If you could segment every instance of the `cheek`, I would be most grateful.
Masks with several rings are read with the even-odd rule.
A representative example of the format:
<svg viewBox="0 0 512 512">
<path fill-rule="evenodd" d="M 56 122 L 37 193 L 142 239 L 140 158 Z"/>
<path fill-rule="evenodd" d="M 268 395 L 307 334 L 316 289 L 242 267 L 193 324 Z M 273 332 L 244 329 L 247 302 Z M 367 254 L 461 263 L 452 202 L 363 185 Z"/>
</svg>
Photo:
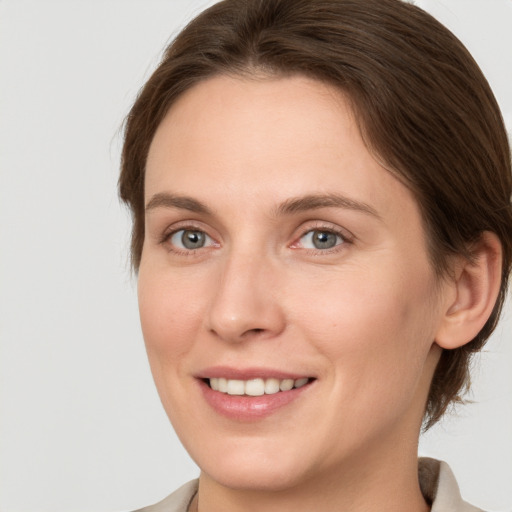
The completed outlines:
<svg viewBox="0 0 512 512">
<path fill-rule="evenodd" d="M 338 392 L 363 398 L 352 403 L 367 407 L 381 407 L 396 399 L 400 394 L 411 395 L 420 379 L 425 361 L 434 337 L 433 281 L 427 265 L 424 272 L 412 270 L 406 273 L 394 263 L 384 264 L 375 270 L 367 267 L 365 271 L 331 273 L 328 277 L 315 279 L 315 287 L 308 296 L 300 295 L 296 289 L 290 293 L 297 298 L 290 308 L 295 311 L 296 322 L 301 325 L 307 337 L 332 365 L 334 384 Z"/>
<path fill-rule="evenodd" d="M 370 342 L 373 338 L 390 337 L 398 338 L 401 331 L 406 337 L 408 329 L 415 326 L 418 322 L 427 323 L 432 322 L 432 287 L 431 280 L 413 272 L 406 276 L 391 264 L 373 271 L 369 267 L 361 271 L 357 269 L 332 270 L 324 275 L 306 276 L 298 276 L 292 280 L 294 287 L 287 286 L 288 300 L 288 308 L 293 316 L 295 322 L 307 324 L 312 332 L 318 331 L 320 338 L 322 332 L 329 331 L 350 343 L 360 344 L 362 338 Z"/>
<path fill-rule="evenodd" d="M 204 291 L 199 290 L 194 284 L 197 280 L 177 277 L 169 272 L 160 272 L 156 269 L 150 269 L 151 265 L 141 265 L 138 283 L 138 297 L 141 325 L 150 363 L 157 380 L 157 368 L 180 362 L 181 357 L 191 350 L 197 332 L 200 327 L 200 320 L 203 316 L 204 303 L 201 299 L 204 295 Z"/>
<path fill-rule="evenodd" d="M 142 263 L 139 271 L 138 292 L 139 310 L 143 335 L 152 375 L 162 403 L 173 425 L 179 425 L 179 419 L 188 417 L 186 395 L 185 384 L 188 380 L 186 363 L 188 355 L 192 352 L 197 340 L 203 317 L 205 290 L 198 290 L 195 279 L 181 278 L 168 269 L 159 269 L 158 265 L 146 264 Z"/>
</svg>

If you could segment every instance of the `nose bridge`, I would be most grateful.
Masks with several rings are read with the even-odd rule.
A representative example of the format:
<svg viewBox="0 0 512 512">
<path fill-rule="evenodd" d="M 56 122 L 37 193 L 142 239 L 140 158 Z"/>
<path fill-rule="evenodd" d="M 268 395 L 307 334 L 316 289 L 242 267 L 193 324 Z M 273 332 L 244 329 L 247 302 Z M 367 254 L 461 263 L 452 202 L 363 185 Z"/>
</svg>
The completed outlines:
<svg viewBox="0 0 512 512">
<path fill-rule="evenodd" d="M 222 267 L 216 284 L 217 288 L 212 295 L 208 321 L 208 329 L 226 341 L 241 341 L 251 335 L 270 336 L 277 334 L 283 327 L 284 317 L 273 289 L 275 284 L 276 270 L 271 258 L 264 250 L 255 250 L 239 247 L 232 247 L 223 258 Z"/>
</svg>

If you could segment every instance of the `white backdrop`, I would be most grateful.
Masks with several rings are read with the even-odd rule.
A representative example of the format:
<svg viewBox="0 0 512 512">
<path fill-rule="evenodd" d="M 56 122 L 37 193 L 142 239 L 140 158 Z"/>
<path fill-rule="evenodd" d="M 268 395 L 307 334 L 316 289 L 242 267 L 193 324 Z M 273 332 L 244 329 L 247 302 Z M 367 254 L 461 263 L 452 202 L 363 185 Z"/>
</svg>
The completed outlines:
<svg viewBox="0 0 512 512">
<path fill-rule="evenodd" d="M 129 217 L 117 201 L 116 185 L 120 146 L 119 127 L 136 93 L 154 67 L 167 40 L 210 0 L 74 0 L 70 1 L 0 0 L 0 351 L 0 512 L 123 511 L 154 502 L 199 473 L 173 434 L 153 388 L 138 322 L 134 282 L 127 265 Z M 465 498 L 489 510 L 512 510 L 512 315 L 509 301 L 504 320 L 475 369 L 474 403 L 448 418 L 421 441 L 421 453 L 447 459 L 457 475 Z M 512 130 L 512 0 L 426 0 L 416 2 L 437 16 L 465 42 L 489 78 Z"/>
</svg>

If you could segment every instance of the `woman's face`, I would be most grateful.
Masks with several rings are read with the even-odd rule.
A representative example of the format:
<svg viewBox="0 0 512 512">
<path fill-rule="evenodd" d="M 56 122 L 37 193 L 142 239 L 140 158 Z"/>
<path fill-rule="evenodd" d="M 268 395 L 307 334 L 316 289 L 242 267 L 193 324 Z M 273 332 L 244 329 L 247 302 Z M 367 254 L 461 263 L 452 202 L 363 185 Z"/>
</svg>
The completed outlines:
<svg viewBox="0 0 512 512">
<path fill-rule="evenodd" d="M 332 87 L 303 77 L 251 80 L 216 76 L 192 88 L 175 103 L 158 129 L 149 152 L 145 185 L 146 231 L 138 284 L 141 320 L 151 368 L 164 407 L 184 445 L 207 476 L 229 487 L 281 489 L 396 454 L 415 446 L 430 380 L 440 352 L 433 343 L 443 312 L 443 284 L 437 282 L 427 257 L 425 236 L 418 207 L 409 190 L 375 160 L 364 145 L 347 101 Z"/>
</svg>

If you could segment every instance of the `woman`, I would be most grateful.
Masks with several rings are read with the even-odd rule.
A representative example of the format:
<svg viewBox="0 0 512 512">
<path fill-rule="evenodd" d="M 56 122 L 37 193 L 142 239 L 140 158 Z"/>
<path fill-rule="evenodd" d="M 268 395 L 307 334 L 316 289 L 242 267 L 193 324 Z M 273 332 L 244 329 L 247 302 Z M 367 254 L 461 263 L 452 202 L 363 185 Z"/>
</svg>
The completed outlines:
<svg viewBox="0 0 512 512">
<path fill-rule="evenodd" d="M 433 460 L 417 460 L 419 429 L 433 425 L 467 386 L 470 355 L 481 349 L 496 325 L 506 292 L 512 253 L 512 227 L 510 151 L 499 109 L 484 77 L 462 44 L 435 20 L 415 6 L 395 0 L 224 0 L 201 14 L 170 45 L 160 65 L 141 92 L 127 119 L 119 193 L 133 212 L 132 263 L 138 273 L 141 322 L 152 372 L 165 410 L 185 447 L 202 470 L 200 478 L 146 511 L 319 510 L 477 511 L 462 501 L 448 466 Z"/>
</svg>

